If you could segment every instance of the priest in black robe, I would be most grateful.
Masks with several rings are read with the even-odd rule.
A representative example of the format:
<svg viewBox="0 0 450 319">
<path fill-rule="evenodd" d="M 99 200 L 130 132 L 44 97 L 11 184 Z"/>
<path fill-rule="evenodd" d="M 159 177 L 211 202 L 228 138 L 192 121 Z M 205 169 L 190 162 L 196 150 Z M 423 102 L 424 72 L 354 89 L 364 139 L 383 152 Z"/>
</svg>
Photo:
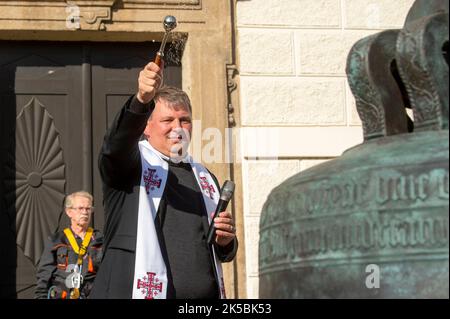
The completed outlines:
<svg viewBox="0 0 450 319">
<path fill-rule="evenodd" d="M 213 221 L 217 230 L 214 245 L 207 245 L 206 238 L 209 226 L 208 216 L 214 212 L 207 209 L 205 195 L 215 195 L 220 188 L 216 178 L 209 170 L 199 175 L 195 167 L 203 167 L 185 161 L 187 148 L 192 127 L 192 111 L 188 96 L 181 90 L 170 87 L 162 87 L 162 68 L 151 61 L 140 73 L 138 81 L 139 91 L 127 101 L 116 117 L 106 133 L 99 157 L 99 167 L 103 184 L 103 201 L 105 212 L 103 258 L 90 298 L 135 298 L 136 289 L 141 289 L 146 299 L 160 298 L 224 298 L 223 281 L 218 270 L 221 262 L 229 262 L 235 257 L 238 245 L 233 218 L 229 212 L 223 212 Z M 154 272 L 148 272 L 146 276 L 136 279 L 135 268 L 139 247 L 156 244 L 146 239 L 137 241 L 139 214 L 151 214 L 142 210 L 143 193 L 143 182 L 152 206 L 151 191 L 161 186 L 161 195 L 157 202 L 158 206 L 152 219 L 154 226 L 140 231 L 146 235 L 148 229 L 155 232 L 166 275 L 166 281 L 156 281 Z M 150 168 L 143 168 L 142 151 L 138 146 L 144 136 L 149 147 L 166 168 L 163 182 Z M 207 181 L 205 174 L 214 180 L 205 189 L 200 181 Z M 161 297 L 162 285 L 165 293 Z"/>
</svg>

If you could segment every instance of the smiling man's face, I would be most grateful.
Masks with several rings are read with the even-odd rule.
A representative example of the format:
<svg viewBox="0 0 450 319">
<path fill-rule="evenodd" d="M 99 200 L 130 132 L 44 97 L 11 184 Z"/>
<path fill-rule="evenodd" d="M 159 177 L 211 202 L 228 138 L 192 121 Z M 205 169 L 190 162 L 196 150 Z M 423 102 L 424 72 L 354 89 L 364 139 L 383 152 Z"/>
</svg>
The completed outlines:
<svg viewBox="0 0 450 319">
<path fill-rule="evenodd" d="M 144 133 L 147 137 L 149 143 L 157 150 L 163 154 L 170 157 L 179 157 L 181 152 L 185 153 L 189 144 L 192 131 L 192 117 L 188 108 L 183 105 L 170 105 L 166 100 L 159 99 L 155 104 L 155 107 L 145 129 Z"/>
</svg>

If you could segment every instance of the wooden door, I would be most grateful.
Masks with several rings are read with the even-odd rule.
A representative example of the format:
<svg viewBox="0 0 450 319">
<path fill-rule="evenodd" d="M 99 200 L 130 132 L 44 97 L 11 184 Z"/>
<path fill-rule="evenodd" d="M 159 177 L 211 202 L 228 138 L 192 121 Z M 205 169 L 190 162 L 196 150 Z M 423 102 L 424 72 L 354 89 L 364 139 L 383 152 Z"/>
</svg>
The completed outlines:
<svg viewBox="0 0 450 319">
<path fill-rule="evenodd" d="M 0 265 L 0 298 L 10 297 L 33 298 L 34 294 L 36 267 L 43 249 L 44 241 L 50 234 L 62 229 L 68 225 L 68 220 L 63 210 L 63 202 L 66 194 L 83 189 L 93 193 L 96 209 L 93 226 L 101 230 L 104 224 L 101 187 L 97 164 L 98 153 L 107 126 L 127 98 L 136 92 L 138 71 L 156 54 L 158 43 L 101 43 L 25 42 L 1 41 L 0 46 L 0 147 L 1 154 L 0 177 L 0 254 L 2 261 Z M 166 68 L 166 83 L 181 87 L 181 67 L 170 67 Z"/>
</svg>

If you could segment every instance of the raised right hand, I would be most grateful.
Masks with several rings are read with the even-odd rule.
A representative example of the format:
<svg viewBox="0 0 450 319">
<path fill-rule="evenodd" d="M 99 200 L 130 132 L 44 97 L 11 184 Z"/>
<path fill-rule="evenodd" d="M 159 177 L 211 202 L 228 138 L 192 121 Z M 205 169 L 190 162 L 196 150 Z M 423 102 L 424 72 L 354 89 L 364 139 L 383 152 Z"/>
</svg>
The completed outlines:
<svg viewBox="0 0 450 319">
<path fill-rule="evenodd" d="M 163 79 L 163 71 L 164 63 L 163 61 L 160 68 L 155 62 L 150 62 L 140 71 L 138 81 L 138 92 L 136 95 L 137 99 L 142 103 L 145 104 L 149 103 L 154 97 L 158 88 L 162 85 Z"/>
</svg>

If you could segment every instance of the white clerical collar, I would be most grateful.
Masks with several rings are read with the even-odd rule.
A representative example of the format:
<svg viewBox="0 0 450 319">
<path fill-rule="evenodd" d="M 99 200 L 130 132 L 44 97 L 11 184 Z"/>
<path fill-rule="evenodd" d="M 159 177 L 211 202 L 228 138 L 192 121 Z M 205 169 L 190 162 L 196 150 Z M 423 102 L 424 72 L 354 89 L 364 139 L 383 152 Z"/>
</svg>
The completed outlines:
<svg viewBox="0 0 450 319">
<path fill-rule="evenodd" d="M 159 157 L 167 162 L 179 163 L 182 162 L 186 163 L 190 163 L 191 161 L 190 157 L 187 152 L 182 156 L 172 157 L 170 157 L 160 152 L 151 145 L 148 141 L 149 140 L 144 140 L 140 142 L 145 147 L 151 150 L 152 151 Z"/>
</svg>

